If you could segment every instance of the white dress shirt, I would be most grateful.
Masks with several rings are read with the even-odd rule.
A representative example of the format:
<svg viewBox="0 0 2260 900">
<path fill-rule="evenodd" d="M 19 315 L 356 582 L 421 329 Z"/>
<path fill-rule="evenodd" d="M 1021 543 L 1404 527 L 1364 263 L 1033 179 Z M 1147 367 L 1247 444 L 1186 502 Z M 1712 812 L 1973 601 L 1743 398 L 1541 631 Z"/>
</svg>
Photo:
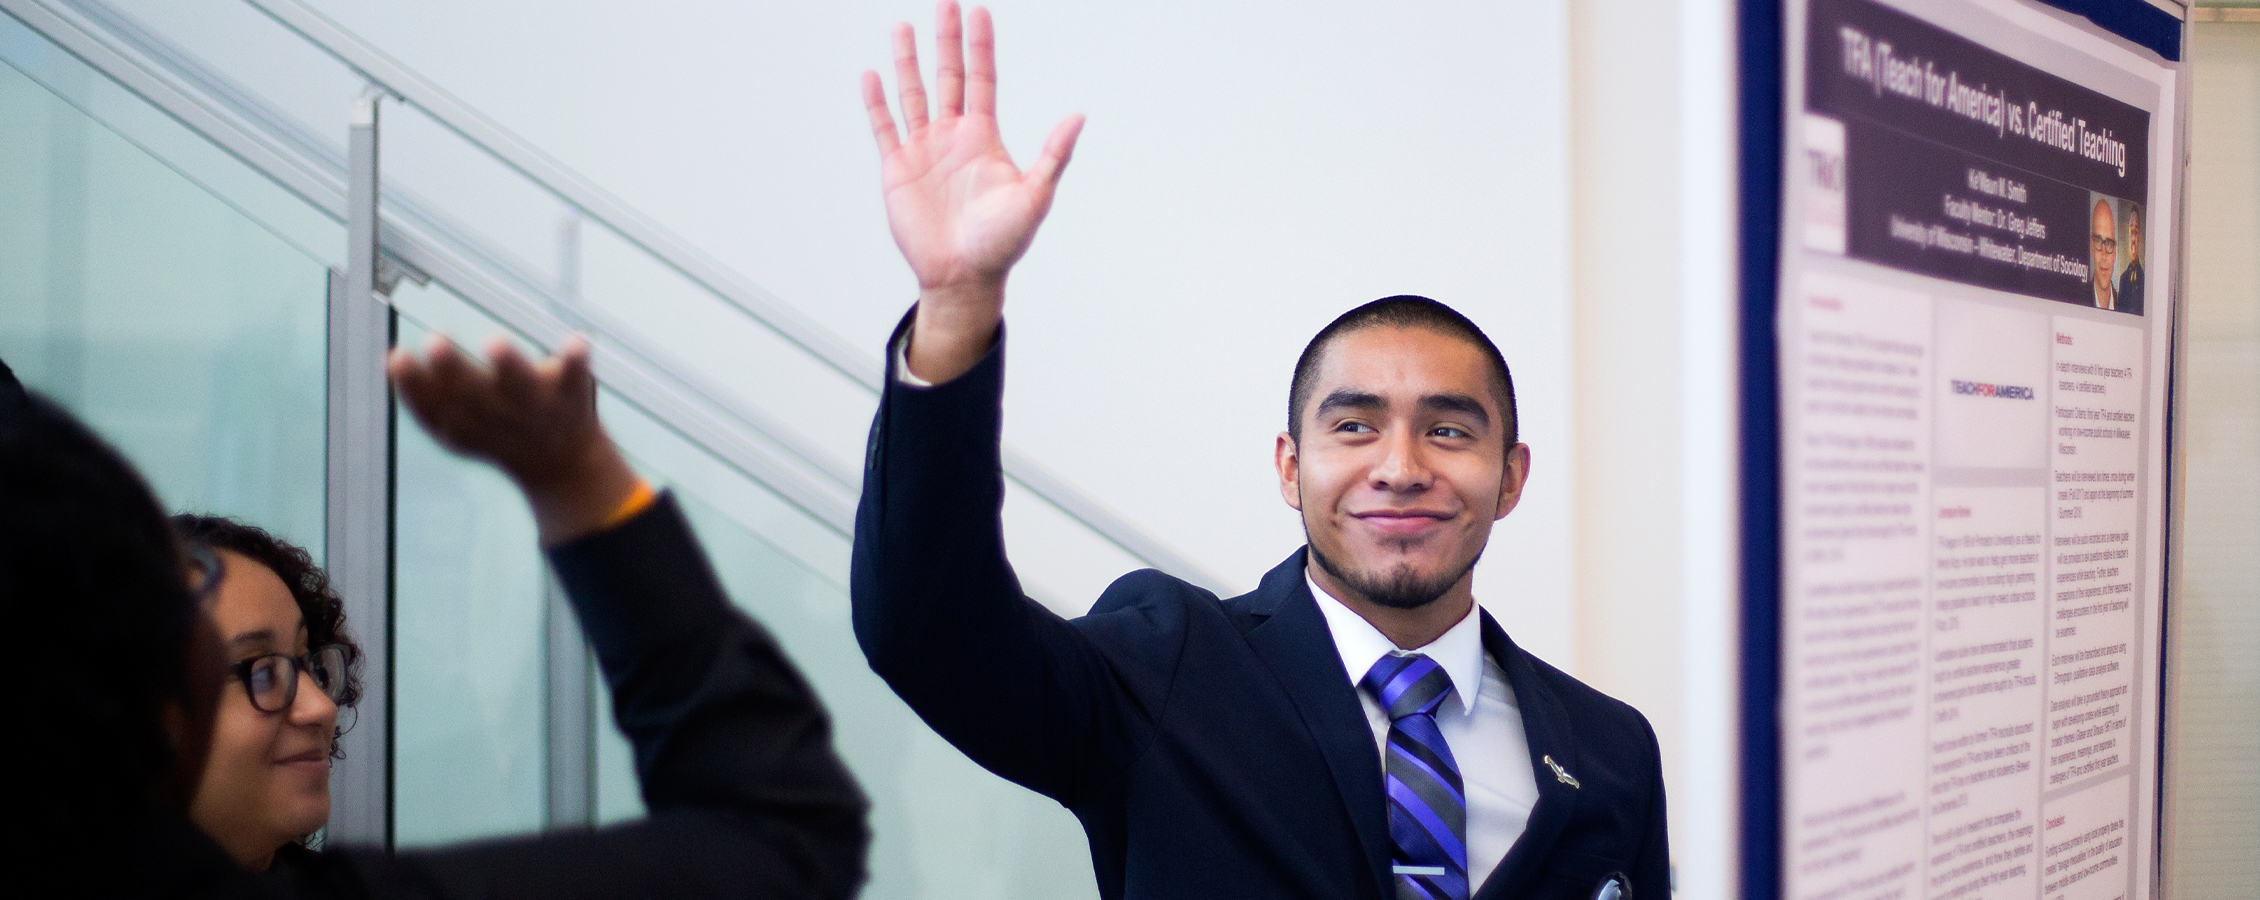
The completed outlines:
<svg viewBox="0 0 2260 900">
<path fill-rule="evenodd" d="M 1442 636 L 1424 647 L 1402 650 L 1363 618 L 1320 588 L 1306 573 L 1306 581 L 1323 614 L 1352 685 L 1358 695 L 1385 767 L 1386 742 L 1390 721 L 1380 703 L 1356 685 L 1382 657 L 1417 652 L 1436 662 L 1450 677 L 1454 688 L 1436 712 L 1437 724 L 1460 772 L 1467 802 L 1466 837 L 1471 895 L 1480 888 L 1523 832 L 1539 794 L 1518 702 L 1500 665 L 1486 653 L 1482 644 L 1479 604 Z"/>
</svg>

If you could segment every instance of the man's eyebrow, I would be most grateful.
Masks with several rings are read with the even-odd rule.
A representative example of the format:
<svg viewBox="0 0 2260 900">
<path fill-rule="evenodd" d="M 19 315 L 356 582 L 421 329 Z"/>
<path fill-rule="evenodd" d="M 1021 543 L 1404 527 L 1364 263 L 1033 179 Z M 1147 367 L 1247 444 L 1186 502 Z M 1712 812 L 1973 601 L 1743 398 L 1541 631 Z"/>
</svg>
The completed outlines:
<svg viewBox="0 0 2260 900">
<path fill-rule="evenodd" d="M 1425 411 L 1454 413 L 1473 419 L 1477 425 L 1488 427 L 1490 423 L 1489 411 L 1476 398 L 1463 394 L 1449 393 L 1427 395 L 1421 398 L 1420 407 Z"/>
<path fill-rule="evenodd" d="M 1329 412 L 1342 409 L 1361 410 L 1385 409 L 1387 404 L 1379 395 L 1371 393 L 1346 389 L 1341 389 L 1332 392 L 1323 399 L 1314 411 L 1314 415 L 1322 415 Z"/>
</svg>

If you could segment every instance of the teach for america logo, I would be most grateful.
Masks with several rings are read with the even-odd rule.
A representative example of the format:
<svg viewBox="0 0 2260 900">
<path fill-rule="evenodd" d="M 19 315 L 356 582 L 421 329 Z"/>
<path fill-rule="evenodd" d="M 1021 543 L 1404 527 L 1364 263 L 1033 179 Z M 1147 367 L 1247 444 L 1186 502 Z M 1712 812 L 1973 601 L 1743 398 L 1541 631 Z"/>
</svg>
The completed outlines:
<svg viewBox="0 0 2260 900">
<path fill-rule="evenodd" d="M 1955 379 L 1951 381 L 1953 393 L 1961 395 L 2027 400 L 2034 399 L 2034 389 L 2028 386 L 2001 385 Z"/>
</svg>

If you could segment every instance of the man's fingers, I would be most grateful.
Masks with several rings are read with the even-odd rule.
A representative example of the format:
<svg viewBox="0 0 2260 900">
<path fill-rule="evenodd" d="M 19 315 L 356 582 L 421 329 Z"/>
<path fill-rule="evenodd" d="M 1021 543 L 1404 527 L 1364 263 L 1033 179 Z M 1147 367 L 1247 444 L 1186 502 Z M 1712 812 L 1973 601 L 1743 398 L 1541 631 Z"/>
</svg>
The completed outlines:
<svg viewBox="0 0 2260 900">
<path fill-rule="evenodd" d="M 965 109 L 969 115 L 995 117 L 996 109 L 997 76 L 994 58 L 995 44 L 992 19 L 987 9 L 977 6 L 971 12 L 968 30 L 969 54 L 968 53 Z"/>
<path fill-rule="evenodd" d="M 900 146 L 900 138 L 887 105 L 881 80 L 876 72 L 866 71 L 862 77 L 862 92 L 874 135 L 882 157 L 892 154 Z"/>
<path fill-rule="evenodd" d="M 960 13 L 955 0 L 943 0 L 937 9 L 937 118 L 948 118 L 962 115 L 964 111 L 964 88 L 965 74 Z"/>
<path fill-rule="evenodd" d="M 905 129 L 913 139 L 928 122 L 928 102 L 922 81 L 916 49 L 914 29 L 908 23 L 900 23 L 893 29 L 893 48 L 901 107 Z"/>
<path fill-rule="evenodd" d="M 1042 150 L 1023 176 L 1029 182 L 1047 191 L 1058 182 L 1073 154 L 1074 148 L 1086 118 L 1080 114 L 1074 114 L 1061 121 L 1048 136 Z"/>
</svg>

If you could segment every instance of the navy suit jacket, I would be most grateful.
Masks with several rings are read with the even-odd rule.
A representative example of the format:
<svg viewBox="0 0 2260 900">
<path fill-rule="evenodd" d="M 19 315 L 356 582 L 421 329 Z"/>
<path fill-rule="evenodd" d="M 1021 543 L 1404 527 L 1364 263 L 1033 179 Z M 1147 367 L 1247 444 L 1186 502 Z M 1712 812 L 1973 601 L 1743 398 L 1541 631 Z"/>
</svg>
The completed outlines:
<svg viewBox="0 0 2260 900">
<path fill-rule="evenodd" d="M 854 539 L 852 595 L 856 635 L 873 668 L 930 726 L 986 769 L 1066 805 L 1086 828 L 1101 895 L 1106 898 L 1393 898 L 1380 750 L 1307 583 L 1301 549 L 1267 574 L 1254 592 L 1228 600 L 1155 570 L 1134 571 L 1110 585 L 1086 616 L 1067 621 L 1025 597 L 1005 556 L 1000 520 L 1003 489 L 999 457 L 1002 337 L 996 348 L 968 374 L 930 389 L 900 385 L 891 371 L 871 435 Z M 1657 742 L 1643 716 L 1520 650 L 1487 615 L 1484 648 L 1503 667 L 1521 708 L 1540 796 L 1524 833 L 1476 898 L 1588 898 L 1610 873 L 1624 873 L 1641 900 L 1669 898 L 1664 799 Z"/>
</svg>

